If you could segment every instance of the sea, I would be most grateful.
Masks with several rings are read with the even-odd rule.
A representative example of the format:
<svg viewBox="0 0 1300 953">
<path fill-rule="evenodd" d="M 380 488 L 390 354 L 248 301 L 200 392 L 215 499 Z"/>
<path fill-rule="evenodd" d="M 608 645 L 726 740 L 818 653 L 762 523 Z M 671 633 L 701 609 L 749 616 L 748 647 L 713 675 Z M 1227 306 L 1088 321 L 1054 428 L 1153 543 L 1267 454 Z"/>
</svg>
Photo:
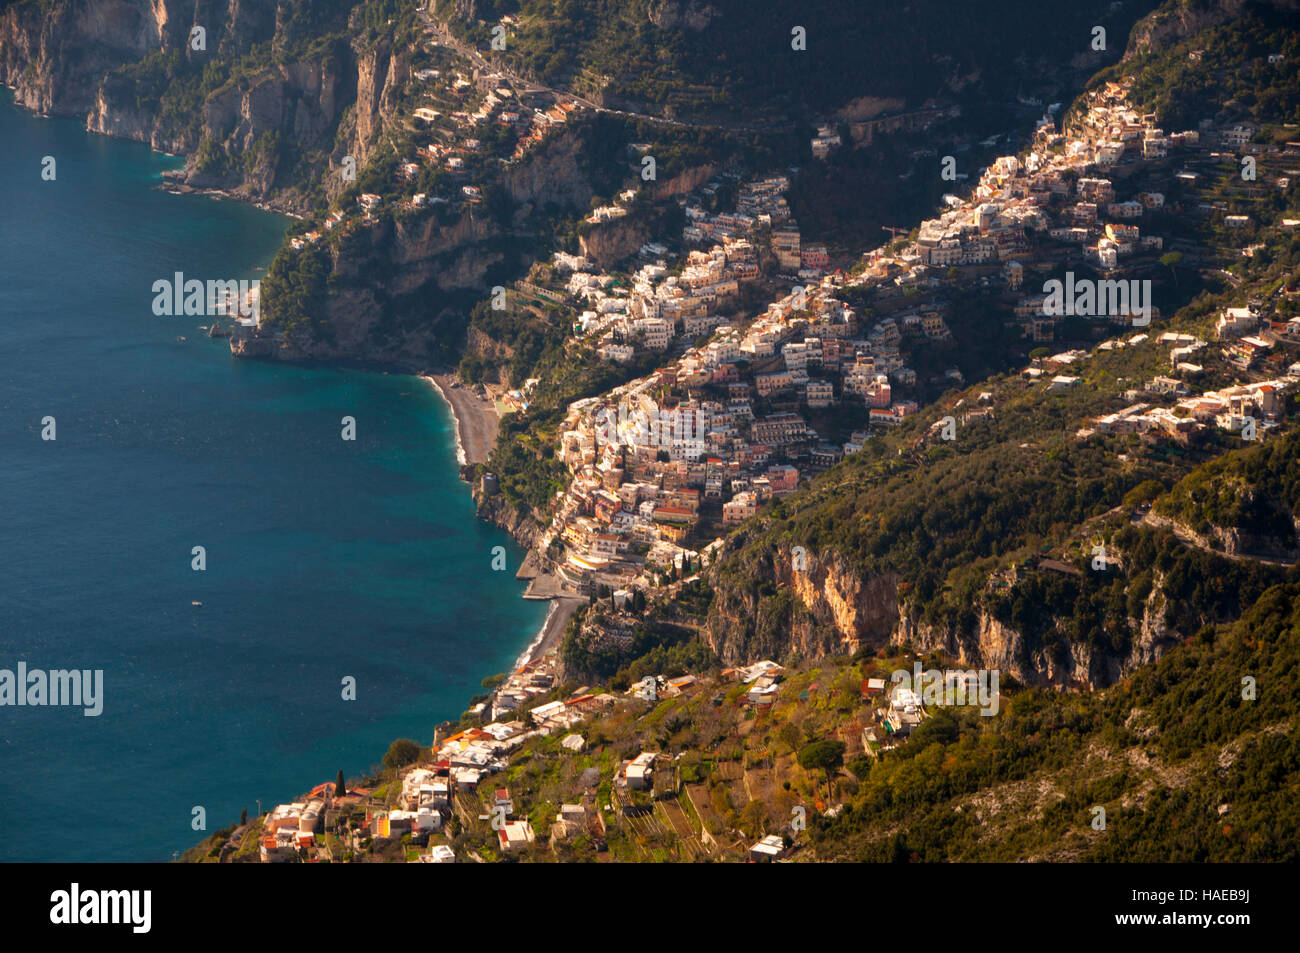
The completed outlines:
<svg viewBox="0 0 1300 953">
<path fill-rule="evenodd" d="M 87 134 L 80 120 L 38 118 L 14 107 L 10 91 L 0 90 L 0 621 L 0 670 L 102 670 L 102 713 L 88 717 L 83 707 L 0 706 L 0 861 L 167 861 L 212 832 L 337 777 L 364 775 L 399 736 L 430 744 L 437 722 L 458 718 L 486 676 L 509 670 L 544 622 L 547 605 L 520 599 L 525 584 L 513 576 L 523 554 L 507 534 L 476 519 L 467 487 L 458 479 L 454 421 L 432 385 L 415 377 L 232 359 L 225 339 L 209 339 L 200 328 L 208 318 L 155 316 L 153 282 L 180 274 L 202 280 L 261 279 L 290 220 L 232 201 L 163 191 L 161 173 L 182 163 L 140 144 Z M 492 570 L 496 547 L 505 547 L 507 571 Z M 355 419 L 355 440 L 343 440 L 344 416 Z"/>
</svg>

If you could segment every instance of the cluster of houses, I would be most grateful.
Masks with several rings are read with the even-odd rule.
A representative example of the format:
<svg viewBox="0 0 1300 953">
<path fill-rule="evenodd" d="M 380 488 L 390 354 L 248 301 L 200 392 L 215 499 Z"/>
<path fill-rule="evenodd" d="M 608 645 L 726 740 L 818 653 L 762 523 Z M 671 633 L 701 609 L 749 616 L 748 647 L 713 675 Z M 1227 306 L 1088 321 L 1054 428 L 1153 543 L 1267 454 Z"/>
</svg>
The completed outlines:
<svg viewBox="0 0 1300 953">
<path fill-rule="evenodd" d="M 1101 342 L 1095 350 L 1102 352 L 1153 344 L 1169 348 L 1170 375 L 1157 375 L 1140 388 L 1124 392 L 1129 406 L 1093 419 L 1075 434 L 1080 440 L 1096 435 L 1137 435 L 1150 442 L 1168 439 L 1181 444 L 1193 443 L 1214 428 L 1235 434 L 1245 433 L 1262 439 L 1267 430 L 1276 429 L 1286 414 L 1286 395 L 1300 386 L 1300 361 L 1292 361 L 1281 376 L 1258 379 L 1213 390 L 1199 390 L 1194 382 L 1206 369 L 1191 359 L 1210 348 L 1209 342 L 1188 334 L 1165 332 L 1153 340 L 1145 333 Z M 1268 321 L 1260 317 L 1262 302 L 1254 301 L 1244 307 L 1228 307 L 1216 317 L 1216 333 L 1224 362 L 1242 372 L 1256 371 L 1265 360 L 1279 369 L 1300 350 L 1300 319 Z M 1023 372 L 1029 377 L 1045 377 L 1051 370 L 1066 367 L 1088 356 L 1086 351 L 1073 350 L 1043 358 Z M 1049 388 L 1067 388 L 1079 382 L 1078 376 L 1056 375 L 1050 379 Z"/>
<path fill-rule="evenodd" d="M 873 288 L 878 296 L 896 294 L 899 289 L 937 287 L 948 281 L 954 267 L 959 281 L 975 275 L 984 285 L 997 276 L 1011 292 L 1020 291 L 1030 270 L 1048 271 L 1076 261 L 1106 274 L 1124 266 L 1153 268 L 1155 253 L 1164 250 L 1164 237 L 1144 233 L 1142 221 L 1165 206 L 1165 193 L 1148 189 L 1121 196 L 1116 182 L 1129 178 L 1143 163 L 1178 156 L 1185 165 L 1221 159 L 1214 142 L 1244 153 L 1258 153 L 1260 162 L 1287 159 L 1278 149 L 1249 143 L 1257 128 L 1248 124 L 1219 128 L 1206 119 L 1198 129 L 1166 134 L 1152 114 L 1140 114 L 1127 105 L 1128 84 L 1112 81 L 1087 94 L 1086 105 L 1065 132 L 1057 132 L 1053 106 L 1040 122 L 1028 153 L 1001 156 L 984 170 L 969 199 L 945 195 L 946 210 L 921 224 L 914 241 L 901 241 L 867 253 L 849 283 Z M 1038 294 L 1022 297 L 1013 309 L 1015 322 L 1035 341 L 1052 341 L 1062 316 L 1045 306 L 1049 296 Z M 1228 215 L 1226 205 L 1212 203 L 1202 211 L 1221 215 L 1227 227 L 1250 225 L 1249 217 Z M 1195 183 L 1200 175 L 1185 168 L 1173 176 L 1180 183 Z M 1281 188 L 1289 180 L 1274 177 Z"/>
<path fill-rule="evenodd" d="M 1146 398 L 1113 413 L 1096 418 L 1075 434 L 1080 440 L 1095 435 L 1136 434 L 1148 441 L 1167 439 L 1184 444 L 1193 442 L 1212 428 L 1262 439 L 1265 432 L 1278 426 L 1285 413 L 1285 395 L 1300 385 L 1299 376 L 1253 382 L 1192 394 L 1179 380 L 1158 376 L 1146 384 L 1143 391 L 1126 391 L 1126 399 Z M 1170 394 L 1182 396 L 1171 406 L 1158 406 L 1149 402 Z"/>
<path fill-rule="evenodd" d="M 569 730 L 616 705 L 617 697 L 606 693 L 594 694 L 582 688 L 571 697 L 533 706 L 521 720 L 498 721 L 445 734 L 441 727 L 435 735 L 431 762 L 408 768 L 401 776 L 401 793 L 396 807 L 367 814 L 374 837 L 397 837 L 410 833 L 414 845 L 425 846 L 428 834 L 441 832 L 456 809 L 456 795 L 478 792 L 478 801 L 488 812 L 502 852 L 514 852 L 536 841 L 536 834 L 528 818 L 516 817 L 516 806 L 507 787 L 492 779 L 506 770 L 510 754 L 535 737 L 561 734 L 560 746 L 577 753 L 585 747 L 582 735 Z M 490 700 L 477 706 L 478 713 L 510 712 L 553 687 L 553 655 L 521 667 L 494 691 Z M 454 855 L 435 847 L 419 857 L 421 862 L 454 862 Z M 569 804 L 556 821 L 567 824 L 579 824 Z M 573 831 L 552 829 L 552 835 L 569 836 Z"/>
<path fill-rule="evenodd" d="M 357 851 L 369 850 L 372 839 L 402 840 L 413 863 L 456 863 L 459 855 L 449 843 L 448 824 L 457 816 L 462 824 L 488 823 L 499 854 L 516 853 L 548 837 L 552 849 L 583 836 L 599 850 L 605 849 L 607 819 L 597 798 L 601 773 L 591 767 L 578 780 L 584 791 L 576 803 L 562 803 L 547 830 L 533 827 L 539 816 L 526 808 L 503 780 L 510 756 L 533 737 L 560 736 L 559 746 L 578 755 L 587 748 L 581 734 L 569 730 L 584 720 L 620 704 L 643 702 L 651 706 L 663 699 L 686 695 L 714 684 L 692 675 L 644 677 L 625 692 L 625 700 L 580 688 L 569 698 L 535 706 L 519 719 L 454 730 L 452 725 L 438 726 L 430 758 L 402 769 L 384 799 L 360 788 L 336 795 L 334 783 L 321 784 L 297 802 L 279 805 L 265 817 L 260 837 L 263 862 L 330 856 L 317 837 L 328 825 Z M 610 797 L 603 810 L 627 816 L 643 816 L 654 809 L 652 799 L 676 796 L 682 783 L 675 757 L 660 750 L 646 750 L 615 763 Z M 878 729 L 884 732 L 886 748 L 903 742 L 926 716 L 921 694 L 902 684 L 891 689 L 883 678 L 863 679 L 862 697 L 882 696 L 886 703 L 874 706 L 874 727 L 863 730 L 864 749 L 871 753 Z M 760 714 L 776 703 L 787 669 L 768 659 L 747 665 L 722 669 L 719 681 L 744 686 L 740 702 Z M 788 838 L 770 834 L 746 852 L 750 861 L 784 860 L 792 847 Z M 532 678 L 539 666 L 522 666 L 509 685 L 503 683 L 494 694 L 533 688 Z M 354 818 L 347 832 L 335 819 Z M 711 701 L 717 707 L 724 702 L 720 692 Z M 541 669 L 551 672 L 553 655 Z"/>
<path fill-rule="evenodd" d="M 822 274 L 828 264 L 825 248 L 802 246 L 784 197 L 790 183 L 781 175 L 740 183 L 735 211 L 710 214 L 696 198 L 686 198 L 687 241 L 713 240 L 709 250 L 693 249 L 673 274 L 664 260 L 649 260 L 624 278 L 598 270 L 584 256 L 556 253 L 552 268 L 569 296 L 586 305 L 573 328 L 607 360 L 625 361 L 644 351 L 674 352 L 654 373 L 569 407 L 556 454 L 572 473 L 570 484 L 554 501 L 551 524 L 538 543 L 568 589 L 587 594 L 604 585 L 618 591 L 653 586 L 658 568 L 695 556 L 694 544 L 711 538 L 719 527 L 744 522 L 768 499 L 794 491 L 802 479 L 861 449 L 872 427 L 894 427 L 918 410 L 917 402 L 897 397 L 895 388 L 917 383 L 902 354 L 905 342 L 947 341 L 951 336 L 937 304 L 925 301 L 864 326 L 836 291 L 845 283 L 842 273 Z M 738 294 L 741 281 L 760 277 L 760 245 L 765 235 L 778 271 L 808 277 L 751 320 L 727 319 L 717 310 Z M 826 442 L 809 422 L 807 411 L 825 411 L 849 398 L 864 408 L 864 427 L 836 446 Z"/>
<path fill-rule="evenodd" d="M 443 170 L 455 177 L 466 176 L 480 157 L 495 158 L 508 163 L 520 161 L 553 130 L 566 124 L 583 106 L 578 100 L 538 90 L 516 91 L 510 79 L 498 73 L 469 73 L 448 69 L 417 69 L 413 74 L 426 103 L 413 109 L 411 127 L 428 139 L 416 149 L 414 157 L 402 157 L 393 176 L 398 187 L 414 182 L 425 167 Z M 357 197 L 356 218 L 336 209 L 320 229 L 315 229 L 289 241 L 295 251 L 320 242 L 327 232 L 339 226 L 344 234 L 357 224 L 375 225 L 384 199 L 375 193 L 364 193 Z M 414 209 L 453 203 L 472 205 L 483 201 L 481 186 L 465 180 L 451 197 L 416 193 L 399 200 L 403 208 Z M 497 126 L 509 128 L 514 146 L 510 156 L 486 156 L 482 131 Z"/>
<path fill-rule="evenodd" d="M 279 805 L 265 817 L 259 845 L 260 860 L 265 863 L 283 862 L 295 859 L 315 848 L 315 834 L 323 829 L 326 806 L 325 790 L 323 785 L 316 793 L 322 795 L 305 801 Z"/>
<path fill-rule="evenodd" d="M 642 557 L 664 544 L 668 553 L 714 525 L 701 523 L 703 508 L 720 507 L 722 526 L 742 522 L 768 499 L 794 491 L 803 476 L 831 466 L 845 454 L 860 449 L 871 427 L 894 427 L 919 409 L 915 401 L 895 398 L 894 385 L 915 383 L 917 374 L 905 365 L 901 352 L 902 339 L 941 340 L 950 335 L 942 317 L 930 310 L 880 320 L 863 334 L 855 312 L 836 296 L 836 276 L 826 276 L 816 285 L 796 287 L 744 327 L 712 319 L 698 327 L 712 332 L 647 376 L 569 406 L 556 455 L 573 473 L 568 489 L 555 501 L 551 525 L 541 542 L 543 552 L 557 541 L 564 546 L 566 580 L 577 586 L 593 574 L 603 574 L 594 583 L 620 589 L 636 583 L 639 572 L 607 573 L 607 566 L 620 561 L 644 564 Z M 635 317 L 650 298 L 635 296 L 635 306 L 614 298 L 604 314 L 584 314 L 581 325 L 587 329 L 636 328 L 640 340 L 661 349 L 671 340 L 675 325 L 663 318 Z M 824 442 L 805 414 L 836 405 L 847 396 L 864 407 L 864 427 L 839 446 Z M 687 266 L 699 266 L 700 281 L 709 281 L 708 264 L 726 261 L 716 254 Z M 660 276 L 654 265 L 638 271 L 634 284 Z M 756 397 L 769 412 L 755 414 Z"/>
<path fill-rule="evenodd" d="M 558 253 L 554 259 L 555 272 L 566 279 L 565 291 L 582 306 L 574 331 L 593 343 L 603 359 L 625 363 L 639 352 L 665 352 L 678 333 L 691 340 L 707 335 L 726 322 L 717 312 L 738 296 L 742 282 L 760 278 L 759 252 L 755 232 L 757 228 L 783 222 L 784 235 L 792 234 L 797 256 L 798 232 L 788 223 L 789 212 L 784 196 L 789 181 L 782 176 L 742 185 L 736 210 L 712 215 L 694 200 L 685 202 L 688 224 L 682 233 L 687 243 L 711 241 L 709 248 L 691 250 L 680 269 L 670 269 L 665 258 L 648 261 L 625 280 L 597 269 L 583 257 Z M 626 214 L 625 204 L 596 208 L 591 221 L 605 221 Z M 667 251 L 663 246 L 646 245 L 643 258 Z M 619 194 L 618 201 L 626 204 L 635 197 L 635 189 Z M 707 184 L 701 192 L 715 191 L 721 182 Z M 826 263 L 825 249 L 817 260 Z"/>
<path fill-rule="evenodd" d="M 1163 206 L 1164 194 L 1150 191 L 1120 202 L 1112 181 L 1101 174 L 1118 162 L 1163 156 L 1171 140 L 1179 146 L 1197 141 L 1195 132 L 1165 137 L 1152 115 L 1137 115 L 1124 104 L 1125 86 L 1112 83 L 1091 94 L 1087 109 L 1068 134 L 1058 133 L 1052 110 L 1039 122 L 1031 148 L 1025 156 L 1003 155 L 985 169 L 969 199 L 945 195 L 946 209 L 938 217 L 922 222 L 915 241 L 878 249 L 866 255 L 855 283 L 877 286 L 887 282 L 901 288 L 933 286 L 941 282 L 939 273 L 958 266 L 969 266 L 973 273 L 998 274 L 1012 292 L 1021 289 L 1027 268 L 1049 267 L 1076 259 L 1106 271 L 1117 267 L 1123 256 L 1164 247 L 1161 236 L 1143 236 L 1138 222 L 1146 210 Z M 1023 299 L 1014 309 L 1015 317 L 1033 340 L 1051 340 L 1059 317 L 1048 313 L 1041 296 Z"/>
<path fill-rule="evenodd" d="M 572 114 L 581 108 L 579 101 L 566 97 L 555 97 L 545 92 L 519 92 L 514 89 L 509 79 L 498 73 L 466 75 L 460 72 L 429 69 L 417 71 L 415 79 L 434 85 L 442 99 L 450 94 L 453 103 L 461 107 L 443 111 L 427 106 L 416 107 L 412 115 L 418 127 L 439 133 L 444 142 L 433 142 L 422 148 L 422 157 L 455 171 L 464 167 L 465 152 L 473 152 L 479 143 L 474 137 L 474 131 L 495 124 L 509 127 L 515 135 L 515 147 L 509 161 L 520 160 L 555 127 L 564 125 Z M 446 145 L 447 141 L 456 143 L 455 149 Z"/>
<path fill-rule="evenodd" d="M 785 668 L 770 660 L 763 660 L 748 666 L 724 669 L 721 674 L 723 680 L 733 680 L 741 684 L 749 686 L 743 696 L 743 703 L 760 711 L 769 708 L 774 704 L 785 676 Z"/>
</svg>

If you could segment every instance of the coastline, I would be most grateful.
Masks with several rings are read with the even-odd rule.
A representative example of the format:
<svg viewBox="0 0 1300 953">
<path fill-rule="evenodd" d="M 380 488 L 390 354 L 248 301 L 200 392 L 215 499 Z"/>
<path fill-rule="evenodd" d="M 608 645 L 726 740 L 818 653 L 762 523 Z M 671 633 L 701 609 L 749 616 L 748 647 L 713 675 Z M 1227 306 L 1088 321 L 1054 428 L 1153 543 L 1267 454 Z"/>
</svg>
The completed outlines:
<svg viewBox="0 0 1300 953">
<path fill-rule="evenodd" d="M 569 621 L 579 605 L 583 604 L 588 600 L 578 597 L 553 597 L 543 625 L 538 634 L 520 655 L 515 664 L 516 669 L 540 659 L 558 650 Z"/>
<path fill-rule="evenodd" d="M 497 438 L 500 421 L 495 405 L 478 397 L 473 391 L 463 385 L 453 387 L 454 377 L 448 374 L 422 374 L 422 379 L 428 381 L 447 404 L 454 418 L 457 459 L 461 466 L 488 462 Z"/>
<path fill-rule="evenodd" d="M 462 465 L 488 462 L 497 438 L 501 418 L 492 400 L 479 397 L 476 391 L 464 385 L 453 387 L 454 374 L 418 374 L 428 381 L 448 405 L 453 417 L 458 462 Z M 543 597 L 551 602 L 544 621 L 515 663 L 516 668 L 555 653 L 577 606 L 587 600 L 570 596 Z M 171 195 L 199 195 L 217 201 L 227 201 L 252 207 L 261 211 L 300 220 L 304 217 L 296 212 L 219 189 L 202 189 L 177 182 L 163 175 L 163 184 L 154 187 Z M 364 372 L 374 370 L 363 366 L 348 368 Z M 393 372 L 411 373 L 412 367 Z"/>
<path fill-rule="evenodd" d="M 454 418 L 457 459 L 461 466 L 488 462 L 499 430 L 500 418 L 493 403 L 480 397 L 471 389 L 463 385 L 452 387 L 455 377 L 449 374 L 422 374 L 422 378 L 429 382 L 447 404 Z M 523 598 L 550 601 L 546 619 L 537 633 L 520 654 L 515 664 L 516 669 L 536 661 L 558 649 L 569 621 L 578 607 L 588 601 L 585 597 L 563 594 L 557 581 L 549 574 L 527 569 L 535 554 L 529 551 L 517 577 L 531 579 Z"/>
<path fill-rule="evenodd" d="M 236 194 L 230 190 L 218 188 L 207 188 L 190 185 L 183 180 L 183 173 L 165 172 L 161 174 L 162 182 L 161 189 L 175 195 L 199 195 L 248 205 L 269 213 L 278 214 L 300 221 L 306 219 L 304 214 L 273 202 L 260 201 Z M 162 152 L 169 157 L 188 160 L 187 156 L 177 156 L 171 153 Z"/>
</svg>

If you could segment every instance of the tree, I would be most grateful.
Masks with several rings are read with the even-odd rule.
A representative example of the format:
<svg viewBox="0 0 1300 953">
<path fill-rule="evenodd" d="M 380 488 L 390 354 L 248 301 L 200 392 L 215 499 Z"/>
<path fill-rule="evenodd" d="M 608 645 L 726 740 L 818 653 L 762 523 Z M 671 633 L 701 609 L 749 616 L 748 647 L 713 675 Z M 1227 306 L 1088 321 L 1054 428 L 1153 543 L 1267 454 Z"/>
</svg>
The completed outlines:
<svg viewBox="0 0 1300 953">
<path fill-rule="evenodd" d="M 384 768 L 395 770 L 414 762 L 419 759 L 421 748 L 415 740 L 402 738 L 394 741 L 390 746 L 382 761 Z"/>
<path fill-rule="evenodd" d="M 341 797 L 346 794 L 346 790 L 343 771 L 339 769 L 336 780 L 334 795 L 337 797 Z"/>
<path fill-rule="evenodd" d="M 810 743 L 800 750 L 797 757 L 800 766 L 807 770 L 822 770 L 827 785 L 829 799 L 830 793 L 830 777 L 842 766 L 846 745 L 840 740 L 824 739 Z"/>
<path fill-rule="evenodd" d="M 1155 479 L 1148 479 L 1138 484 L 1123 497 L 1123 503 L 1130 506 L 1145 502 L 1153 501 L 1164 492 L 1164 485 Z"/>
<path fill-rule="evenodd" d="M 846 746 L 842 741 L 830 739 L 825 739 L 812 742 L 800 749 L 797 757 L 800 764 L 805 770 L 821 770 L 827 772 L 838 769 L 842 764 Z"/>
<path fill-rule="evenodd" d="M 241 810 L 240 826 L 247 825 L 247 809 L 246 807 Z"/>
<path fill-rule="evenodd" d="M 758 838 L 763 836 L 766 832 L 769 818 L 767 809 L 761 801 L 751 799 L 741 811 L 739 817 L 739 824 L 742 830 L 751 838 Z"/>
<path fill-rule="evenodd" d="M 1164 266 L 1169 268 L 1174 279 L 1176 288 L 1178 283 L 1177 274 L 1177 266 L 1182 263 L 1183 259 L 1182 253 L 1177 251 L 1172 251 L 1160 257 L 1160 263 Z"/>
</svg>

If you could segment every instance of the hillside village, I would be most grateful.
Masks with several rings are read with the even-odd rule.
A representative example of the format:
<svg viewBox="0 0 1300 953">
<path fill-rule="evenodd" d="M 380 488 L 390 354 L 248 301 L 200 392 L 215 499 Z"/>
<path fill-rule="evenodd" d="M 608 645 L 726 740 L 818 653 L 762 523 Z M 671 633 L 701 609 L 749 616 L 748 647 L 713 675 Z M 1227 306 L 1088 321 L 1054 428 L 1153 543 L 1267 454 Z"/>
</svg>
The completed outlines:
<svg viewBox="0 0 1300 953">
<path fill-rule="evenodd" d="M 874 435 L 909 425 L 913 451 L 951 439 L 950 429 L 997 417 L 1003 395 L 995 385 L 971 393 L 955 365 L 951 310 L 964 293 L 978 289 L 996 294 L 1001 321 L 1035 347 L 1018 378 L 1045 393 L 1067 394 L 1084 383 L 1087 366 L 1116 355 L 1137 355 L 1160 372 L 1126 382 L 1125 406 L 1089 419 L 1071 435 L 1077 442 L 1125 436 L 1155 446 L 1191 448 L 1225 436 L 1263 442 L 1280 429 L 1300 380 L 1300 318 L 1287 317 L 1298 289 L 1284 286 L 1216 311 L 1196 334 L 1147 329 L 1161 312 L 1129 283 L 1169 278 L 1173 253 L 1189 268 L 1223 268 L 1222 254 L 1250 256 L 1269 230 L 1293 230 L 1300 221 L 1231 212 L 1220 181 L 1249 155 L 1259 173 L 1230 198 L 1262 204 L 1265 191 L 1286 190 L 1300 172 L 1300 142 L 1260 143 L 1258 126 L 1233 119 L 1172 133 L 1129 105 L 1127 81 L 1100 84 L 1064 116 L 1050 106 L 1025 151 L 992 161 L 963 196 L 947 195 L 940 215 L 850 262 L 803 238 L 789 207 L 790 175 L 726 171 L 677 201 L 685 221 L 679 239 L 645 242 L 626 268 L 601 268 L 583 255 L 560 252 L 511 289 L 512 299 L 557 305 L 575 341 L 616 367 L 650 356 L 654 371 L 566 407 L 554 451 L 568 482 L 551 502 L 530 558 L 553 575 L 559 593 L 591 601 L 572 633 L 589 649 L 628 654 L 645 600 L 666 600 L 712 560 L 730 531 L 862 448 Z M 713 672 L 661 673 L 603 687 L 572 683 L 555 653 L 521 664 L 472 705 L 460 722 L 437 726 L 431 746 L 369 783 L 327 784 L 215 839 L 205 859 L 273 862 L 382 860 L 433 863 L 503 860 L 800 860 L 808 814 L 834 818 L 875 758 L 906 743 L 942 707 L 889 677 L 917 656 L 891 649 L 790 669 L 770 660 Z M 512 163 L 584 104 L 476 71 L 466 74 L 444 64 L 416 74 L 430 88 L 411 118 L 428 140 L 396 173 L 403 188 L 436 178 L 444 193 L 417 192 L 402 200 L 408 209 L 482 201 L 472 173 L 486 158 Z M 1075 272 L 1099 289 L 1082 310 L 1052 308 L 1044 281 Z M 334 228 L 373 225 L 382 197 L 363 192 L 355 209 L 333 211 L 321 230 L 296 239 L 304 247 Z M 592 211 L 586 224 L 600 229 L 635 214 L 634 187 Z M 1181 219 L 1198 218 L 1240 239 L 1225 250 L 1187 239 Z M 831 739 L 848 779 L 802 763 L 813 738 Z M 834 126 L 823 125 L 810 145 L 816 162 L 843 148 Z M 525 411 L 537 380 L 531 378 L 504 395 L 505 409 Z M 941 401 L 950 417 L 915 424 L 923 405 Z M 945 679 L 966 677 L 950 658 L 926 659 Z M 490 464 L 479 488 L 485 498 L 500 492 Z M 1090 319 L 1089 340 L 1080 340 L 1068 317 Z M 702 747 L 673 744 L 688 725 Z M 744 304 L 757 293 L 771 302 L 755 315 Z M 509 130 L 482 150 L 485 128 Z"/>
<path fill-rule="evenodd" d="M 873 432 L 897 426 L 918 412 L 918 376 L 908 357 L 951 345 L 945 310 L 963 286 L 1000 287 L 1008 321 L 1035 344 L 1055 341 L 1063 320 L 1028 278 L 1076 268 L 1098 276 L 1099 298 L 1092 316 L 1100 333 L 1115 326 L 1145 327 L 1160 309 L 1127 300 L 1132 277 L 1159 273 L 1167 193 L 1149 187 L 1165 179 L 1183 212 L 1227 219 L 1221 208 L 1200 202 L 1194 181 L 1222 164 L 1227 147 L 1258 158 L 1263 187 L 1285 188 L 1300 159 L 1300 142 L 1283 149 L 1250 143 L 1254 128 L 1240 124 L 1170 133 L 1126 105 L 1126 85 L 1112 82 L 1086 95 L 1084 110 L 1059 133 L 1049 112 L 1025 155 L 1000 157 L 985 170 L 967 200 L 948 195 L 942 216 L 923 222 L 913 238 L 867 252 L 849 274 L 830 268 L 824 246 L 803 245 L 784 198 L 789 182 L 780 175 L 738 184 L 735 211 L 705 212 L 699 195 L 685 198 L 684 244 L 703 244 L 675 264 L 660 245 L 641 248 L 643 263 L 632 273 L 601 272 L 581 257 L 557 253 L 551 272 L 555 292 L 581 310 L 573 331 L 607 360 L 624 361 L 647 351 L 665 355 L 654 373 L 569 406 L 555 453 L 572 474 L 569 486 L 554 502 L 536 551 L 572 594 L 653 592 L 673 569 L 700 565 L 727 530 L 860 448 Z M 1285 416 L 1285 395 L 1300 383 L 1300 318 L 1276 319 L 1273 302 L 1254 300 L 1222 312 L 1216 326 L 1219 363 L 1246 381 L 1206 390 L 1208 342 L 1187 334 L 1126 334 L 1096 344 L 1093 353 L 1140 347 L 1168 347 L 1167 371 L 1130 389 L 1131 405 L 1080 430 L 1078 435 L 1142 433 L 1143 439 L 1189 443 L 1208 427 L 1259 440 Z M 1069 389 L 1081 379 L 1068 371 L 1090 351 L 1075 348 L 1035 358 L 1023 375 L 1051 390 Z M 733 307 L 740 288 L 746 282 L 795 285 L 752 320 Z M 995 393 L 955 407 L 961 425 L 998 413 Z M 867 302 L 871 317 L 843 300 L 850 288 Z M 937 384 L 961 385 L 961 372 L 950 368 Z M 934 421 L 927 439 L 939 439 L 942 421 Z"/>
<path fill-rule="evenodd" d="M 383 184 L 393 197 L 366 190 L 327 214 L 319 226 L 289 240 L 295 252 L 318 244 L 333 231 L 342 236 L 379 225 L 381 213 L 409 216 L 427 215 L 439 207 L 449 214 L 484 203 L 484 186 L 496 169 L 525 161 L 548 136 L 566 126 L 574 116 L 591 109 L 579 99 L 477 66 L 432 29 L 415 50 L 404 130 L 411 152 L 398 158 L 391 180 Z M 500 20 L 503 27 L 513 28 L 515 17 L 507 15 Z"/>
<path fill-rule="evenodd" d="M 377 785 L 325 783 L 247 823 L 218 835 L 207 854 L 209 860 L 279 863 L 395 860 L 419 863 L 481 862 L 513 858 L 612 861 L 644 859 L 727 860 L 757 862 L 797 859 L 809 811 L 836 814 L 818 770 L 800 769 L 791 757 L 778 773 L 802 778 L 798 786 L 776 784 L 776 765 L 764 764 L 759 730 L 799 716 L 835 724 L 847 760 L 874 758 L 902 743 L 928 716 L 920 692 L 888 683 L 885 660 L 860 670 L 793 673 L 771 661 L 723 670 L 714 677 L 647 677 L 625 691 L 613 693 L 557 685 L 553 658 L 527 664 L 512 674 L 481 710 L 494 719 L 475 727 L 440 726 L 417 761 L 386 773 Z M 653 721 L 672 725 L 689 711 L 693 719 L 708 718 L 741 745 L 712 754 L 707 765 L 668 752 L 661 738 L 645 738 L 643 750 L 611 745 L 608 737 Z M 741 810 L 758 790 L 772 790 L 770 808 Z"/>
</svg>

